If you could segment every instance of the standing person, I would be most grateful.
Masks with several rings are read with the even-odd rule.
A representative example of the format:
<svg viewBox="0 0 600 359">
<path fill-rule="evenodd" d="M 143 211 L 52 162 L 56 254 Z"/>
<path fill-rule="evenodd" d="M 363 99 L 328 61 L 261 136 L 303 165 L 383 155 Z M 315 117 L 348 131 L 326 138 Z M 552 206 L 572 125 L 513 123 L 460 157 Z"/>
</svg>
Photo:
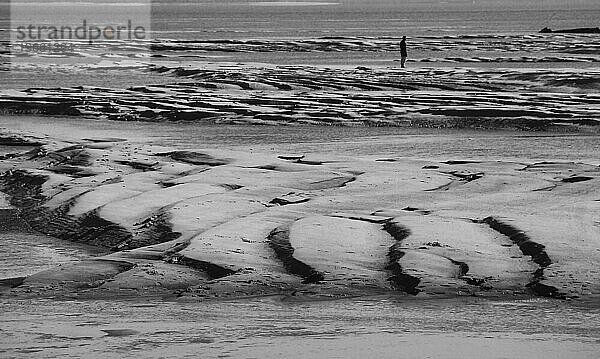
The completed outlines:
<svg viewBox="0 0 600 359">
<path fill-rule="evenodd" d="M 404 68 L 407 57 L 406 38 L 406 36 L 403 36 L 401 41 L 400 43 L 401 61 L 401 67 Z"/>
</svg>

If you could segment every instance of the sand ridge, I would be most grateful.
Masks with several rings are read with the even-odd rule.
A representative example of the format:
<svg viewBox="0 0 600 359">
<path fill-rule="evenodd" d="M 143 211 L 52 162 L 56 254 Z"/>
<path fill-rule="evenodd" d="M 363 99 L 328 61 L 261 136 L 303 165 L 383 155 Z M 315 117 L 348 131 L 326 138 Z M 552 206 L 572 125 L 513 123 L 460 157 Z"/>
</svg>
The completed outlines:
<svg viewBox="0 0 600 359">
<path fill-rule="evenodd" d="M 257 63 L 242 64 L 223 62 L 164 62 L 150 63 L 139 74 L 160 74 L 162 82 L 151 85 L 120 87 L 84 86 L 0 91 L 0 111 L 9 114 L 30 114 L 71 116 L 130 121 L 185 121 L 206 123 L 291 125 L 304 124 L 355 126 L 395 126 L 449 128 L 504 128 L 526 130 L 580 130 L 598 132 L 599 101 L 597 93 L 599 73 L 597 68 L 571 69 L 463 68 L 428 67 L 404 69 L 380 66 L 280 66 Z M 139 166 L 152 166 L 152 163 L 138 163 Z"/>
<path fill-rule="evenodd" d="M 346 296 L 393 292 L 425 297 L 466 295 L 487 296 L 543 295 L 558 298 L 594 298 L 598 295 L 597 270 L 600 254 L 596 247 L 600 170 L 597 164 L 560 162 L 528 163 L 450 159 L 443 161 L 365 156 L 357 157 L 281 154 L 203 149 L 178 150 L 107 138 L 67 143 L 55 138 L 30 148 L 17 147 L 2 159 L 2 190 L 20 212 L 20 219 L 36 230 L 63 239 L 93 244 L 111 249 L 113 253 L 33 275 L 10 283 L 12 296 L 47 295 L 86 297 L 157 295 L 190 298 L 228 298 L 282 293 L 301 297 Z M 10 135 L 29 140 L 25 134 Z"/>
</svg>

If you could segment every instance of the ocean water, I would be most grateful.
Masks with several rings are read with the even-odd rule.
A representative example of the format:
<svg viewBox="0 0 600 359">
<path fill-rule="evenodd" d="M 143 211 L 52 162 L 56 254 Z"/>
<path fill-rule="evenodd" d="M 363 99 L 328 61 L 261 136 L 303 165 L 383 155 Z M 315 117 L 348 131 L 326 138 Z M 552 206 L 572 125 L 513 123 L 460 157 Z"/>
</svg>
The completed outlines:
<svg viewBox="0 0 600 359">
<path fill-rule="evenodd" d="M 91 11 L 106 10 L 108 5 L 118 3 L 124 8 L 151 8 L 152 29 L 156 38 L 182 39 L 250 37 L 258 38 L 288 36 L 292 37 L 333 35 L 350 36 L 396 36 L 400 33 L 419 35 L 447 33 L 464 34 L 534 32 L 546 26 L 553 28 L 586 27 L 598 26 L 599 4 L 593 0 L 562 1 L 558 0 L 448 0 L 444 1 L 432 0 L 376 0 L 372 1 L 352 0 L 265 1 L 233 0 L 218 1 L 170 0 L 147 0 L 87 2 L 76 0 L 60 1 L 15 0 L 0 2 L 0 29 L 5 30 L 12 25 L 26 23 L 27 19 L 14 18 L 18 10 L 27 7 L 38 7 L 50 19 L 65 11 L 65 6 L 72 8 L 80 6 Z M 10 18 L 9 4 L 14 17 Z"/>
<path fill-rule="evenodd" d="M 345 0 L 319 1 L 178 1 L 174 2 L 164 0 L 152 2 L 152 28 L 156 38 L 172 39 L 255 38 L 342 36 L 371 36 L 386 37 L 458 34 L 483 34 L 534 33 L 547 26 L 551 28 L 594 27 L 599 25 L 600 4 L 592 0 L 567 1 L 547 0 L 527 0 L 521 1 L 507 0 L 495 1 L 487 0 L 409 1 L 377 0 L 373 1 Z"/>
<path fill-rule="evenodd" d="M 152 55 L 191 58 L 195 55 L 204 55 L 208 61 L 252 61 L 279 64 L 389 64 L 398 57 L 398 42 L 402 36 L 408 36 L 409 58 L 426 66 L 444 66 L 444 59 L 466 66 L 477 66 L 479 57 L 510 58 L 491 62 L 509 66 L 513 62 L 524 64 L 528 63 L 527 57 L 540 58 L 558 55 L 561 60 L 547 59 L 546 63 L 563 62 L 565 55 L 588 55 L 586 61 L 571 57 L 570 65 L 581 66 L 599 59 L 598 36 L 580 35 L 537 36 L 538 31 L 546 26 L 555 29 L 600 26 L 600 3 L 590 0 L 562 2 L 553 0 L 499 1 L 413 1 L 377 1 L 343 1 L 267 1 L 236 1 L 180 2 L 158 1 L 152 3 L 152 36 L 162 44 L 152 49 Z M 228 43 L 210 42 L 227 39 Z"/>
<path fill-rule="evenodd" d="M 2 2 L 11 6 L 0 7 L 0 44 L 6 51 L 7 41 L 18 26 L 32 24 L 32 17 L 43 25 L 79 25 L 82 17 L 99 16 L 98 21 L 106 21 L 123 10 L 132 20 L 150 26 L 147 37 L 156 44 L 146 53 L 147 47 L 118 42 L 103 42 L 99 47 L 78 45 L 70 56 L 75 57 L 119 59 L 119 55 L 138 59 L 151 54 L 155 61 L 170 59 L 182 60 L 200 52 L 214 59 L 239 60 L 244 56 L 232 56 L 231 52 L 256 53 L 312 53 L 304 60 L 317 62 L 331 52 L 353 54 L 341 57 L 346 64 L 356 57 L 359 63 L 365 60 L 358 53 L 366 51 L 377 54 L 377 58 L 389 58 L 385 53 L 398 51 L 397 42 L 404 35 L 409 38 L 410 58 L 417 59 L 438 51 L 454 55 L 458 51 L 467 51 L 471 58 L 486 52 L 517 51 L 527 53 L 552 52 L 572 43 L 592 46 L 579 53 L 598 55 L 598 36 L 552 36 L 536 37 L 537 32 L 544 27 L 558 29 L 599 26 L 600 4 L 593 0 L 559 1 L 555 0 L 495 1 L 487 0 L 407 1 L 378 0 L 369 2 L 354 0 L 311 1 L 194 1 L 142 0 L 127 2 L 117 2 L 120 6 L 109 6 L 115 1 L 94 2 L 68 1 L 64 2 L 16 1 Z M 325 46 L 316 48 L 301 43 L 300 47 L 282 45 L 276 42 L 288 40 L 301 41 L 324 38 L 331 40 Z M 12 57 L 13 63 L 23 57 L 39 57 L 45 54 L 22 53 Z M 269 62 L 280 63 L 294 60 L 284 57 L 267 57 Z M 227 46 L 215 46 L 210 40 L 232 40 Z M 59 64 L 60 53 L 53 53 L 47 56 Z M 173 41 L 182 41 L 190 46 L 171 47 Z M 363 40 L 347 47 L 347 39 Z M 264 43 L 245 45 L 248 40 L 256 40 Z M 78 14 L 70 19 L 64 12 Z M 520 44 L 530 42 L 532 46 Z M 178 54 L 176 50 L 185 50 Z M 251 60 L 261 59 L 255 56 Z"/>
</svg>

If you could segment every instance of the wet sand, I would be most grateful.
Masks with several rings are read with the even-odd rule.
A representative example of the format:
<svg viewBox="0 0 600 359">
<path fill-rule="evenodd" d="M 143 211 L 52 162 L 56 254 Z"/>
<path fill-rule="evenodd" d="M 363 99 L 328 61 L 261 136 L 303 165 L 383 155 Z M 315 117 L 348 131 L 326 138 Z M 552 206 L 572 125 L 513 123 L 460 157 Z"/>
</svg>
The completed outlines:
<svg viewBox="0 0 600 359">
<path fill-rule="evenodd" d="M 185 149 L 148 144 L 133 132 L 123 134 L 122 138 L 106 137 L 100 130 L 83 138 L 60 138 L 16 130 L 8 137 L 21 139 L 14 152 L 4 155 L 2 185 L 23 220 L 35 230 L 59 238 L 99 246 L 115 252 L 110 255 L 35 274 L 13 289 L 14 295 L 37 296 L 73 295 L 84 298 L 149 295 L 198 298 L 239 297 L 283 293 L 311 297 L 339 297 L 394 292 L 425 297 L 481 296 L 495 297 L 536 295 L 590 301 L 598 295 L 597 269 L 600 253 L 594 246 L 597 231 L 598 164 L 592 161 L 542 161 L 523 158 L 511 160 L 476 158 L 414 158 L 402 153 L 381 155 L 351 155 L 315 152 L 308 154 L 264 151 L 219 148 Z M 31 150 L 18 150 L 27 141 L 42 143 Z"/>
<path fill-rule="evenodd" d="M 387 133 L 377 129 L 313 130 L 264 126 L 258 134 L 243 126 L 198 126 L 19 117 L 3 120 L 2 192 L 8 195 L 3 206 L 12 211 L 11 222 L 65 240 L 92 245 L 112 253 L 70 262 L 32 274 L 25 272 L 3 282 L 4 330 L 9 331 L 0 345 L 5 353 L 18 358 L 41 352 L 50 357 L 71 353 L 93 357 L 103 352 L 150 356 L 217 355 L 271 357 L 296 354 L 299 345 L 306 349 L 303 355 L 360 357 L 363 349 L 384 357 L 396 349 L 411 357 L 442 357 L 449 351 L 471 357 L 489 349 L 490 357 L 516 356 L 594 358 L 597 346 L 598 265 L 600 254 L 594 243 L 598 237 L 599 163 L 595 159 L 597 135 L 576 134 L 465 132 L 447 133 L 428 130 Z M 432 339 L 441 345 L 427 346 Z"/>
<path fill-rule="evenodd" d="M 590 2 L 566 6 L 520 2 L 518 11 L 506 11 L 502 5 L 464 4 L 447 11 L 447 4 L 299 3 L 290 2 L 217 4 L 153 3 L 153 42 L 79 44 L 71 53 L 13 53 L 0 41 L 0 96 L 0 237 L 4 267 L 0 268 L 0 354 L 11 357 L 342 357 L 460 357 L 595 358 L 598 352 L 599 253 L 599 60 L 596 34 L 537 34 L 542 25 L 563 28 L 587 26 L 599 9 Z M 409 36 L 409 68 L 399 69 L 398 43 L 402 34 Z"/>
<path fill-rule="evenodd" d="M 367 356 L 386 358 L 447 358 L 450 354 L 467 358 L 504 358 L 508 357 L 547 358 L 595 358 L 598 350 L 598 311 L 570 305 L 565 302 L 534 300 L 489 301 L 472 298 L 444 301 L 408 301 L 386 296 L 359 299 L 310 302 L 295 302 L 276 297 L 238 301 L 218 301 L 182 303 L 148 300 L 132 302 L 105 301 L 1 300 L 1 304 L 7 311 L 2 317 L 0 351 L 6 356 L 24 358 L 32 356 L 97 358 L 104 357 L 192 358 L 200 355 L 204 358 L 241 357 L 279 358 L 284 355 L 301 358 L 363 358 Z"/>
<path fill-rule="evenodd" d="M 459 128 L 599 132 L 598 67 L 572 69 L 462 68 L 427 67 L 407 69 L 379 66 L 281 66 L 257 63 L 244 64 L 224 62 L 163 61 L 151 64 L 122 62 L 116 63 L 106 62 L 81 67 L 76 70 L 88 72 L 116 71 L 132 66 L 138 70 L 136 77 L 160 73 L 162 81 L 152 84 L 124 87 L 85 86 L 14 89 L 0 91 L 0 112 L 10 114 L 32 114 L 94 118 L 127 121 L 172 121 L 226 124 L 375 126 L 398 126 L 420 128 Z"/>
</svg>

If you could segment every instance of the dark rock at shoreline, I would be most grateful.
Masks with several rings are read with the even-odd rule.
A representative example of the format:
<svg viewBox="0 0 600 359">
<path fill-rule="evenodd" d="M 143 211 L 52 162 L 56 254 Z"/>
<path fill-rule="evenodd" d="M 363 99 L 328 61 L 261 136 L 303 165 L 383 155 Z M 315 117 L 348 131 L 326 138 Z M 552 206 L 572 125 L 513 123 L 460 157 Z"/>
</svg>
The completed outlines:
<svg viewBox="0 0 600 359">
<path fill-rule="evenodd" d="M 599 27 L 591 28 L 577 28 L 569 29 L 553 30 L 547 27 L 545 27 L 539 32 L 542 33 L 566 33 L 587 34 L 600 34 L 600 29 Z"/>
<path fill-rule="evenodd" d="M 155 155 L 160 156 L 165 156 L 169 157 L 174 160 L 194 165 L 219 166 L 229 163 L 229 161 L 224 159 L 218 159 L 204 153 L 189 151 L 171 151 L 173 152 L 159 153 Z"/>
<path fill-rule="evenodd" d="M 41 142 L 34 140 L 28 139 L 24 137 L 11 135 L 7 136 L 0 136 L 0 145 L 3 146 L 26 147 L 30 147 L 41 146 L 42 144 Z"/>
</svg>

